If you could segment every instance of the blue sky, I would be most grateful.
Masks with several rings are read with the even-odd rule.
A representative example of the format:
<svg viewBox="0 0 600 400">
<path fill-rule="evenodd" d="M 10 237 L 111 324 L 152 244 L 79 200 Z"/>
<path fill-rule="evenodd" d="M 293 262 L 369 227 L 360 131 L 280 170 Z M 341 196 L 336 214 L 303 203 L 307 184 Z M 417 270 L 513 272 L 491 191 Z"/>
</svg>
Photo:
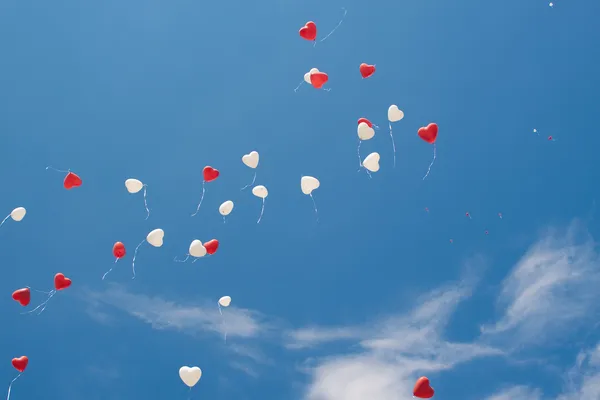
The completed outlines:
<svg viewBox="0 0 600 400">
<path fill-rule="evenodd" d="M 600 397 L 599 256 L 597 251 L 598 137 L 594 132 L 599 83 L 596 17 L 599 2 L 529 1 L 412 1 L 282 2 L 103 1 L 99 3 L 63 0 L 42 3 L 8 0 L 0 4 L 0 144 L 1 216 L 19 206 L 27 207 L 27 216 L 19 223 L 9 220 L 0 230 L 3 266 L 0 343 L 0 373 L 7 385 L 16 374 L 9 360 L 27 354 L 30 366 L 13 388 L 12 399 L 198 399 L 409 400 L 414 379 L 427 374 L 440 399 L 576 400 Z M 25 315 L 9 294 L 25 285 L 48 290 L 57 271 L 73 279 L 73 286 L 54 297 L 43 315 Z M 356 119 L 366 117 L 382 128 L 361 149 L 363 156 L 375 150 L 381 154 L 381 170 L 370 179 L 356 168 Z M 254 150 L 261 152 L 257 181 L 269 189 L 263 221 L 256 225 L 262 202 L 240 188 L 251 181 L 253 172 L 241 163 L 241 156 Z M 217 254 L 192 264 L 174 263 L 172 258 L 184 256 L 191 241 L 214 239 L 222 243 Z M 308 20 L 316 21 L 321 37 L 339 22 L 343 7 L 349 11 L 343 25 L 328 40 L 315 46 L 298 38 L 298 29 Z M 418 127 L 438 122 L 437 160 L 428 179 L 422 182 L 433 149 L 415 135 Z M 141 247 L 136 264 L 138 278 L 131 280 L 131 260 L 135 246 L 155 227 L 166 231 L 163 248 Z M 394 169 L 386 119 L 389 104 L 397 104 L 406 116 L 394 126 L 398 163 Z M 313 66 L 329 74 L 330 93 L 305 85 L 292 91 Z M 206 185 L 206 196 L 199 215 L 191 219 L 201 192 L 201 170 L 206 164 L 220 169 L 221 178 Z M 151 217 L 146 221 L 142 195 L 128 195 L 123 182 L 131 176 L 147 183 Z M 318 177 L 322 185 L 314 194 L 320 217 L 317 224 L 310 199 L 299 191 L 302 174 Z M 177 374 L 181 365 L 200 366 L 204 374 L 190 395 Z M 84 186 L 70 191 L 62 189 L 63 174 L 44 170 L 48 164 L 80 174 Z M 100 277 L 112 264 L 113 242 L 124 241 L 129 253 L 103 282 Z M 236 206 L 225 225 L 216 209 L 229 198 Z M 357 67 L 363 62 L 378 65 L 376 74 L 362 81 Z M 234 300 L 221 318 L 216 301 L 227 294 Z M 33 306 L 44 299 L 34 293 Z"/>
</svg>

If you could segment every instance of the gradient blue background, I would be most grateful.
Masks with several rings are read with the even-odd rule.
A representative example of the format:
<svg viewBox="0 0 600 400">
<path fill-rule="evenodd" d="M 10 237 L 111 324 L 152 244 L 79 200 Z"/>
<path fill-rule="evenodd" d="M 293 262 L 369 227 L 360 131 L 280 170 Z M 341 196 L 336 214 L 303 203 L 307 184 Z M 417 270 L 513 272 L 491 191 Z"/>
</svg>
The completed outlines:
<svg viewBox="0 0 600 400">
<path fill-rule="evenodd" d="M 113 261 L 112 243 L 123 240 L 130 255 L 109 277 L 133 292 L 191 302 L 231 295 L 237 305 L 280 318 L 291 326 L 361 323 L 400 307 L 418 294 L 459 276 L 463 259 L 481 251 L 495 261 L 485 279 L 495 286 L 535 237 L 540 227 L 589 215 L 599 194 L 597 152 L 600 145 L 595 125 L 599 98 L 597 1 L 558 2 L 553 9 L 544 1 L 334 1 L 195 2 L 191 1 L 50 1 L 8 0 L 0 3 L 0 208 L 3 217 L 19 205 L 29 210 L 21 224 L 10 220 L 0 229 L 1 266 L 0 375 L 7 385 L 15 375 L 9 359 L 25 353 L 31 359 L 27 373 L 14 385 L 12 399 L 184 399 L 188 395 L 176 372 L 181 365 L 200 365 L 205 374 L 192 393 L 196 399 L 300 399 L 308 378 L 293 369 L 303 359 L 272 343 L 270 353 L 278 365 L 254 379 L 228 367 L 219 336 L 194 337 L 154 329 L 113 309 L 118 325 L 102 325 L 87 316 L 83 289 L 101 291 L 108 285 L 99 279 Z M 21 286 L 49 289 L 56 271 L 73 278 L 73 287 L 55 297 L 42 316 L 24 315 L 9 295 Z M 381 153 L 381 170 L 370 180 L 364 172 L 358 173 L 356 119 L 366 117 L 383 128 L 360 151 Z M 494 305 L 474 305 L 458 313 L 449 330 L 451 339 L 467 339 L 478 333 L 476 322 L 490 317 Z M 253 172 L 241 163 L 240 156 L 253 150 L 261 152 L 257 183 L 269 187 L 263 221 L 256 225 L 261 201 L 240 188 L 251 181 Z M 444 399 L 479 398 L 491 390 L 461 385 L 468 372 L 444 375 L 435 386 Z M 184 255 L 192 238 L 222 242 L 217 256 L 192 265 L 172 263 L 173 257 Z M 349 11 L 344 23 L 328 40 L 315 46 L 298 38 L 298 29 L 308 20 L 316 21 L 322 38 L 339 20 L 344 6 Z M 432 148 L 416 136 L 417 129 L 431 122 L 439 123 L 438 158 L 427 181 L 421 180 L 431 159 Z M 164 247 L 143 246 L 138 257 L 138 277 L 132 282 L 130 264 L 134 246 L 156 227 L 166 230 Z M 394 170 L 386 117 L 389 104 L 397 104 L 407 116 L 394 126 L 398 161 Z M 317 224 L 310 199 L 299 192 L 300 175 L 318 176 L 322 185 L 314 194 L 321 217 Z M 146 222 L 141 195 L 128 195 L 122 182 L 132 176 L 147 183 L 151 216 Z M 328 93 L 305 85 L 292 91 L 312 66 L 329 73 Z M 218 167 L 222 176 L 208 185 L 200 215 L 190 218 L 199 198 L 204 165 Z M 73 170 L 83 178 L 83 186 L 68 192 L 62 188 L 63 174 L 44 170 L 47 165 Z M 479 375 L 482 385 L 492 387 L 496 379 L 524 378 L 506 367 Z M 229 198 L 236 207 L 225 225 L 216 207 Z M 362 81 L 357 68 L 362 61 L 377 65 L 375 76 Z M 553 389 L 551 378 L 537 377 L 539 383 Z"/>
</svg>

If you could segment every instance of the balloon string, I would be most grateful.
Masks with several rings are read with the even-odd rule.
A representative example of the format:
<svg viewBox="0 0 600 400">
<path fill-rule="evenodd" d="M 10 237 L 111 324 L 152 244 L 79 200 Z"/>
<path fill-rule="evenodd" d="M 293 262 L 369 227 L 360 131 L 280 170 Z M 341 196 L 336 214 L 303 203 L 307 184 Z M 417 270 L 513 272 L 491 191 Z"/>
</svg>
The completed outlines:
<svg viewBox="0 0 600 400">
<path fill-rule="evenodd" d="M 429 174 L 432 167 L 436 159 L 436 147 L 434 142 L 433 147 L 433 158 L 425 176 L 424 175 L 423 180 L 425 180 Z"/>
<path fill-rule="evenodd" d="M 245 186 L 241 189 L 240 190 L 242 191 L 251 186 L 254 185 L 257 175 L 257 172 L 255 171 L 252 182 L 249 184 Z"/>
<path fill-rule="evenodd" d="M 147 185 L 144 185 L 143 200 L 144 198 L 144 205 L 147 212 L 147 214 L 146 221 L 149 217 L 150 213 L 149 207 L 148 209 L 147 198 Z"/>
<path fill-rule="evenodd" d="M 184 260 L 177 260 L 177 257 L 174 258 L 174 261 L 177 262 L 184 263 L 189 259 L 190 255 L 188 254 Z"/>
<path fill-rule="evenodd" d="M 0 224 L 0 227 L 7 221 L 11 214 L 8 215 L 4 218 Z"/>
<path fill-rule="evenodd" d="M 394 138 L 392 133 L 392 129 L 391 122 L 389 124 L 389 128 L 390 136 L 392 141 L 393 151 L 393 162 L 394 168 L 396 165 L 396 150 Z"/>
<path fill-rule="evenodd" d="M 331 88 L 324 88 L 323 90 L 327 92 L 330 92 L 331 90 Z"/>
<path fill-rule="evenodd" d="M 297 92 L 304 82 L 304 80 L 302 80 L 294 90 L 294 92 Z"/>
<path fill-rule="evenodd" d="M 317 222 L 319 222 L 319 218 L 317 206 L 313 196 L 312 193 L 309 195 L 313 203 L 315 214 L 316 214 Z"/>
<path fill-rule="evenodd" d="M 63 170 L 57 169 L 51 166 L 47 166 L 46 169 L 46 170 L 50 170 L 48 169 L 55 171 L 63 173 L 70 173 L 70 169 L 65 171 L 66 170 Z"/>
<path fill-rule="evenodd" d="M 371 125 L 376 129 L 380 129 L 378 128 L 380 127 L 374 124 Z"/>
<path fill-rule="evenodd" d="M 202 193 L 200 201 L 197 207 L 196 212 L 191 215 L 192 217 L 196 215 L 199 211 L 204 198 L 205 192 L 205 185 L 206 181 L 203 181 L 202 188 Z"/>
<path fill-rule="evenodd" d="M 257 224 L 260 223 L 261 220 L 264 212 L 265 203 L 265 199 L 263 197 L 262 201 L 262 205 L 261 212 L 259 218 L 257 222 Z"/>
<path fill-rule="evenodd" d="M 362 142 L 363 141 L 359 139 L 359 142 L 357 148 L 357 154 L 359 161 L 359 168 L 357 172 L 360 172 L 360 170 L 362 167 L 362 163 L 360 155 L 360 149 Z"/>
<path fill-rule="evenodd" d="M 340 27 L 344 20 L 347 14 L 347 10 L 345 8 L 341 8 L 344 10 L 344 14 L 342 18 L 334 29 L 324 38 L 319 41 L 322 42 L 326 40 L 328 38 Z M 316 42 L 315 43 L 316 45 Z"/>
<path fill-rule="evenodd" d="M 113 268 L 112 266 L 107 272 L 106 271 L 102 278 L 103 281 L 107 275 L 113 270 L 114 266 L 113 264 Z M 118 262 L 119 258 L 116 258 L 114 264 L 116 264 Z"/>
<path fill-rule="evenodd" d="M 223 223 L 225 224 L 226 223 L 226 219 L 224 215 L 223 217 Z"/>
<path fill-rule="evenodd" d="M 52 291 L 48 292 L 48 298 L 42 303 L 32 310 L 22 313 L 21 312 L 22 315 L 32 313 L 39 309 L 41 306 L 42 308 L 37 315 L 40 315 L 46 308 L 47 304 L 50 300 L 57 292 L 56 290 L 50 290 Z"/>
<path fill-rule="evenodd" d="M 31 290 L 36 291 L 36 292 L 44 294 L 49 295 L 53 292 L 51 291 L 43 291 L 32 288 L 28 286 L 26 288 L 30 289 Z"/>
<path fill-rule="evenodd" d="M 135 249 L 133 258 L 132 263 L 132 271 L 133 275 L 132 279 L 135 279 L 136 274 L 135 271 L 135 261 L 137 256 L 138 250 L 143 243 L 144 243 L 145 239 L 139 243 Z"/>
<path fill-rule="evenodd" d="M 12 380 L 9 386 L 8 391 L 7 400 L 11 399 L 10 398 L 11 391 L 13 383 L 23 374 L 21 372 L 17 377 Z"/>
<path fill-rule="evenodd" d="M 222 312 L 220 304 L 218 302 L 218 308 L 220 315 L 223 315 Z"/>
</svg>

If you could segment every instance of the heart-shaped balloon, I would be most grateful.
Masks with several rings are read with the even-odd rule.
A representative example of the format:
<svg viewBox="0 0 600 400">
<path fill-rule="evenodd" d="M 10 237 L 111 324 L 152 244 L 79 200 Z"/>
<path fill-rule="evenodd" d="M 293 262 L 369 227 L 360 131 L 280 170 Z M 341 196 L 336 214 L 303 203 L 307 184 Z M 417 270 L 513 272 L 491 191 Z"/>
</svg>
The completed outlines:
<svg viewBox="0 0 600 400">
<path fill-rule="evenodd" d="M 248 154 L 244 155 L 242 158 L 242 162 L 247 166 L 253 169 L 257 168 L 257 167 L 259 163 L 259 153 L 255 151 L 253 151 Z"/>
<path fill-rule="evenodd" d="M 198 367 L 192 367 L 182 366 L 179 371 L 179 375 L 182 381 L 190 388 L 196 385 L 199 380 L 200 380 L 202 373 L 201 369 Z"/>
<path fill-rule="evenodd" d="M 359 118 L 357 124 L 359 125 L 364 122 L 365 123 L 370 127 L 373 127 L 373 123 L 372 125 L 371 121 L 366 118 Z"/>
<path fill-rule="evenodd" d="M 312 21 L 308 21 L 299 31 L 300 36 L 305 39 L 310 41 L 314 41 L 316 39 L 317 33 L 317 29 L 316 24 Z"/>
<path fill-rule="evenodd" d="M 315 72 L 310 75 L 311 84 L 316 88 L 319 89 L 328 81 L 328 76 L 326 73 L 322 72 Z"/>
<path fill-rule="evenodd" d="M 435 123 L 430 123 L 427 127 L 423 127 L 419 128 L 418 133 L 419 137 L 423 140 L 431 144 L 435 143 L 437 137 L 438 131 L 438 125 Z"/>
<path fill-rule="evenodd" d="M 16 207 L 10 214 L 10 216 L 14 221 L 19 222 L 23 219 L 26 214 L 26 209 L 23 207 Z"/>
<path fill-rule="evenodd" d="M 212 239 L 204 244 L 206 251 L 209 255 L 213 255 L 217 250 L 219 246 L 219 241 L 215 239 Z"/>
<path fill-rule="evenodd" d="M 64 179 L 63 185 L 65 189 L 69 190 L 72 188 L 81 186 L 82 182 L 81 178 L 77 175 L 75 173 L 69 172 L 68 172 Z"/>
<path fill-rule="evenodd" d="M 380 160 L 380 155 L 376 152 L 372 152 L 374 153 L 369 154 L 364 160 L 362 164 L 365 168 L 371 172 L 377 172 L 380 168 L 379 162 Z"/>
<path fill-rule="evenodd" d="M 62 290 L 68 288 L 72 283 L 71 279 L 67 278 L 64 274 L 60 273 L 57 273 L 54 278 L 54 285 L 56 290 Z"/>
<path fill-rule="evenodd" d="M 203 170 L 203 177 L 205 182 L 210 182 L 218 178 L 219 174 L 220 174 L 218 170 L 209 166 L 205 166 Z"/>
<path fill-rule="evenodd" d="M 303 176 L 301 179 L 301 189 L 304 195 L 311 195 L 312 191 L 320 187 L 320 181 L 317 179 L 311 176 Z"/>
<path fill-rule="evenodd" d="M 358 136 L 360 140 L 369 140 L 373 138 L 375 134 L 375 133 L 374 129 L 364 122 L 361 122 L 358 126 L 357 130 Z"/>
<path fill-rule="evenodd" d="M 27 356 L 20 356 L 22 357 L 14 358 L 12 360 L 12 364 L 15 369 L 21 373 L 23 373 L 27 367 L 29 361 Z"/>
<path fill-rule="evenodd" d="M 132 178 L 125 180 L 125 185 L 128 192 L 132 194 L 138 193 L 138 192 L 142 190 L 143 186 L 143 184 L 140 180 Z"/>
<path fill-rule="evenodd" d="M 227 307 L 230 305 L 231 301 L 232 300 L 230 296 L 224 296 L 220 298 L 218 302 L 222 307 Z"/>
<path fill-rule="evenodd" d="M 161 247 L 163 244 L 164 235 L 164 231 L 161 229 L 155 229 L 148 234 L 146 239 L 148 243 L 155 247 Z"/>
<path fill-rule="evenodd" d="M 196 239 L 192 241 L 189 247 L 189 253 L 192 257 L 201 258 L 199 257 L 204 257 L 207 253 L 207 251 L 204 245 L 203 245 L 201 241 Z"/>
<path fill-rule="evenodd" d="M 12 297 L 15 301 L 19 302 L 22 306 L 27 306 L 30 302 L 31 296 L 30 289 L 28 288 L 23 288 L 17 290 L 13 292 Z"/>
<path fill-rule="evenodd" d="M 371 76 L 375 71 L 376 69 L 374 65 L 370 65 L 365 63 L 361 63 L 359 67 L 360 72 L 363 78 L 367 78 Z"/>
<path fill-rule="evenodd" d="M 304 77 L 304 81 L 309 84 L 311 84 L 310 76 L 314 73 L 318 72 L 320 71 L 316 68 L 312 68 L 309 72 L 305 73 Z"/>
<path fill-rule="evenodd" d="M 428 378 L 423 376 L 417 380 L 413 389 L 413 396 L 418 398 L 422 398 L 426 399 L 434 397 L 434 389 L 430 386 L 430 382 Z"/>
<path fill-rule="evenodd" d="M 124 244 L 121 242 L 116 242 L 113 247 L 113 255 L 118 259 L 123 258 L 126 254 L 126 250 Z"/>
<path fill-rule="evenodd" d="M 404 113 L 395 105 L 391 105 L 388 110 L 388 120 L 391 122 L 397 122 L 403 119 L 404 117 Z"/>
</svg>

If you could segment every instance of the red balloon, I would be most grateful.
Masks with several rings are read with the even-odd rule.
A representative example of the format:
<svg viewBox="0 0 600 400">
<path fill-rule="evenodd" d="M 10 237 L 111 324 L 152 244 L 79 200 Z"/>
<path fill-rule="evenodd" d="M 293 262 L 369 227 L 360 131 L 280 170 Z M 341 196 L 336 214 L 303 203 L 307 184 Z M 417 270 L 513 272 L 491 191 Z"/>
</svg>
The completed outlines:
<svg viewBox="0 0 600 400">
<path fill-rule="evenodd" d="M 312 21 L 308 21 L 299 31 L 299 33 L 301 37 L 307 40 L 312 41 L 316 40 L 317 33 L 317 29 L 316 24 Z"/>
<path fill-rule="evenodd" d="M 376 69 L 374 65 L 370 65 L 365 63 L 361 63 L 359 69 L 361 74 L 363 78 L 367 78 L 371 76 L 374 73 Z"/>
<path fill-rule="evenodd" d="M 124 244 L 121 242 L 116 242 L 113 247 L 113 255 L 118 259 L 123 258 L 126 254 L 126 250 Z"/>
<path fill-rule="evenodd" d="M 427 127 L 423 127 L 419 128 L 418 133 L 419 137 L 425 141 L 431 144 L 435 143 L 437 137 L 438 131 L 438 125 L 435 123 L 430 123 Z"/>
<path fill-rule="evenodd" d="M 364 118 L 360 118 L 358 121 L 358 125 L 359 124 L 363 122 L 367 124 L 371 129 L 373 125 L 368 119 Z"/>
<path fill-rule="evenodd" d="M 219 174 L 220 174 L 218 170 L 213 168 L 209 166 L 205 166 L 203 170 L 203 174 L 204 180 L 205 182 L 209 182 L 214 180 L 218 178 Z"/>
<path fill-rule="evenodd" d="M 27 356 L 20 356 L 22 357 L 14 358 L 12 360 L 12 364 L 15 369 L 21 373 L 23 373 L 27 367 L 29 361 Z"/>
<path fill-rule="evenodd" d="M 548 140 L 551 141 L 553 140 L 553 137 L 552 136 L 548 136 Z"/>
<path fill-rule="evenodd" d="M 19 302 L 22 306 L 27 306 L 30 302 L 31 296 L 30 289 L 28 288 L 23 288 L 17 290 L 13 292 L 12 297 L 15 301 Z"/>
<path fill-rule="evenodd" d="M 219 246 L 219 241 L 215 239 L 213 239 L 203 244 L 206 250 L 206 252 L 210 255 L 215 254 Z"/>
<path fill-rule="evenodd" d="M 328 80 L 328 76 L 326 73 L 322 72 L 315 72 L 310 75 L 310 79 L 311 83 L 315 88 L 320 89 Z"/>
<path fill-rule="evenodd" d="M 423 376 L 417 380 L 413 389 L 413 396 L 419 398 L 432 398 L 434 395 L 434 389 L 430 386 L 430 382 L 427 377 Z"/>
<path fill-rule="evenodd" d="M 64 179 L 63 186 L 64 184 L 64 188 L 68 190 L 73 188 L 74 187 L 78 187 L 82 185 L 82 181 L 80 177 L 74 173 L 70 172 L 68 172 Z"/>
<path fill-rule="evenodd" d="M 72 283 L 71 279 L 67 278 L 61 273 L 57 273 L 54 278 L 54 285 L 56 290 L 62 290 L 68 288 L 71 284 Z"/>
</svg>

